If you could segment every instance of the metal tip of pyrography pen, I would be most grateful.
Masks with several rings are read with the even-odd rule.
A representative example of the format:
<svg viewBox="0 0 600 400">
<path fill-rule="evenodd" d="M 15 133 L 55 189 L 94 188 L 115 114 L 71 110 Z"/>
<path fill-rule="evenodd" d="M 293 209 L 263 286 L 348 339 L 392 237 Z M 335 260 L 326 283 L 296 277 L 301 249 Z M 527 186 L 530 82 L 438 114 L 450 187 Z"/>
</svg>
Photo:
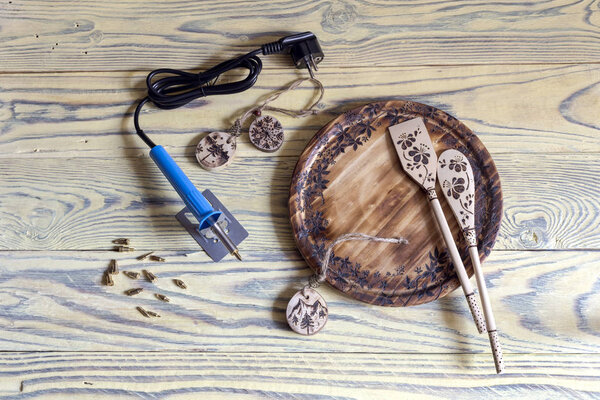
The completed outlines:
<svg viewBox="0 0 600 400">
<path fill-rule="evenodd" d="M 214 233 L 231 255 L 235 256 L 238 260 L 242 260 L 241 256 L 235 244 L 229 237 L 223 229 L 219 223 L 215 223 L 211 228 Z"/>
<path fill-rule="evenodd" d="M 239 261 L 242 261 L 242 258 L 238 250 L 239 249 L 236 249 L 230 253 L 235 256 Z"/>
</svg>

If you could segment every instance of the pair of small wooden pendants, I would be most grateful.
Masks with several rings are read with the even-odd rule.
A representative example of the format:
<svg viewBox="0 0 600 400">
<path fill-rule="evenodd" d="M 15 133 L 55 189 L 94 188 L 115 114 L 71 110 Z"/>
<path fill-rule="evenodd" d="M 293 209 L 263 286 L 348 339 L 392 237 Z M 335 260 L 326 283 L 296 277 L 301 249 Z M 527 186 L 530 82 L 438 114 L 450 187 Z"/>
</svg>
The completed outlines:
<svg viewBox="0 0 600 400">
<path fill-rule="evenodd" d="M 284 132 L 282 124 L 272 115 L 263 114 L 263 111 L 279 112 L 297 118 L 313 115 L 318 112 L 315 108 L 323 98 L 324 88 L 320 81 L 314 78 L 302 78 L 294 81 L 286 87 L 270 96 L 259 106 L 254 107 L 245 112 L 241 117 L 237 119 L 231 128 L 226 131 L 214 131 L 202 138 L 196 148 L 196 157 L 200 165 L 207 170 L 215 170 L 227 166 L 233 160 L 237 146 L 237 138 L 241 136 L 243 124 L 250 116 L 255 118 L 248 129 L 250 142 L 258 149 L 265 152 L 274 152 L 281 148 L 284 140 Z M 320 90 L 320 95 L 307 109 L 293 110 L 268 105 L 284 93 L 295 89 L 306 80 L 312 83 Z"/>
<path fill-rule="evenodd" d="M 196 157 L 200 165 L 207 170 L 215 170 L 228 165 L 233 159 L 236 151 L 238 134 L 235 133 L 235 127 L 228 132 L 218 131 L 212 132 L 201 139 L 196 149 Z M 270 115 L 262 115 L 259 111 L 254 113 L 257 117 L 250 126 L 249 131 L 250 142 L 258 149 L 265 152 L 275 152 L 282 146 L 284 139 L 284 133 L 282 125 L 276 118 Z"/>
</svg>

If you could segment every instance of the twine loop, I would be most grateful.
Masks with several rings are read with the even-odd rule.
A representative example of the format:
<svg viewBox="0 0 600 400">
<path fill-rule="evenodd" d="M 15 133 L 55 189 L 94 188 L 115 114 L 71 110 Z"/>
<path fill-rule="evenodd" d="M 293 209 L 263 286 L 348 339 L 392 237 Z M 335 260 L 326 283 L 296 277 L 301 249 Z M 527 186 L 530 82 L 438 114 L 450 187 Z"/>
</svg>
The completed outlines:
<svg viewBox="0 0 600 400">
<path fill-rule="evenodd" d="M 389 238 L 373 236 L 361 233 L 349 233 L 341 235 L 337 238 L 328 246 L 324 257 L 321 262 L 321 271 L 310 276 L 308 282 L 308 286 L 312 288 L 318 288 L 326 279 L 326 275 L 332 260 L 333 248 L 337 245 L 346 241 L 354 240 L 403 244 L 408 244 L 408 240 L 402 237 L 391 237 Z"/>
<path fill-rule="evenodd" d="M 242 127 L 247 119 L 252 115 L 260 115 L 264 111 L 271 111 L 280 113 L 297 118 L 301 118 L 310 115 L 315 115 L 319 112 L 314 108 L 322 101 L 324 94 L 324 87 L 322 83 L 315 78 L 301 78 L 292 82 L 286 87 L 276 92 L 267 98 L 261 105 L 248 109 L 242 116 L 235 120 L 234 124 L 226 131 L 233 136 L 239 137 L 241 135 Z M 310 106 L 304 109 L 296 110 L 270 106 L 269 104 L 278 99 L 283 94 L 295 89 L 306 81 L 309 81 L 316 85 L 319 90 L 319 96 Z"/>
</svg>

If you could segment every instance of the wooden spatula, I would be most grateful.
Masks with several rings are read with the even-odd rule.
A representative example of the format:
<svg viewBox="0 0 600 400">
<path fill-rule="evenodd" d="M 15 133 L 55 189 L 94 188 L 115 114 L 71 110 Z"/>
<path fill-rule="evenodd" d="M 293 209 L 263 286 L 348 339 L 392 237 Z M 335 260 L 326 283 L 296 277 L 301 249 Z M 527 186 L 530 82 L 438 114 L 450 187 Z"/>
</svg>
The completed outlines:
<svg viewBox="0 0 600 400">
<path fill-rule="evenodd" d="M 473 289 L 457 248 L 452 234 L 437 197 L 435 186 L 436 182 L 437 158 L 428 132 L 422 119 L 419 117 L 388 127 L 404 171 L 425 190 L 436 219 L 465 295 L 472 315 L 480 334 L 486 331 L 483 316 L 477 304 Z"/>
<path fill-rule="evenodd" d="M 493 355 L 497 373 L 501 373 L 504 369 L 501 346 L 499 342 L 496 326 L 481 266 L 477 245 L 477 236 L 475 226 L 475 187 L 472 168 L 466 156 L 457 150 L 450 149 L 443 152 L 440 156 L 438 164 L 438 176 L 445 196 L 463 232 L 465 240 L 469 248 L 469 252 L 474 270 L 478 287 Z"/>
</svg>

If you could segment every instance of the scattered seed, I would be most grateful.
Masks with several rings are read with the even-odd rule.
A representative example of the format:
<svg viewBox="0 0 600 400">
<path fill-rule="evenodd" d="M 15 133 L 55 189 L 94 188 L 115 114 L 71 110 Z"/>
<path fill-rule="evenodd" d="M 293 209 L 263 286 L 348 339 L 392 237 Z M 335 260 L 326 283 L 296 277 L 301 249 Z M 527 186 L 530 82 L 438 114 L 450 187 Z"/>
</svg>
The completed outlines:
<svg viewBox="0 0 600 400">
<path fill-rule="evenodd" d="M 130 244 L 130 240 L 126 238 L 119 238 L 114 240 L 113 239 L 112 243 L 117 244 L 124 245 L 128 245 Z"/>
<path fill-rule="evenodd" d="M 123 252 L 131 252 L 135 251 L 135 248 L 126 246 L 115 246 L 114 249 L 114 251 Z"/>
<path fill-rule="evenodd" d="M 150 260 L 160 262 L 165 262 L 165 259 L 161 257 L 153 255 L 150 255 L 149 258 Z"/>
<path fill-rule="evenodd" d="M 137 260 L 141 260 L 140 261 L 144 260 L 153 253 L 154 253 L 153 251 L 151 252 L 149 252 L 137 257 Z"/>
<path fill-rule="evenodd" d="M 183 289 L 187 289 L 187 286 L 182 280 L 178 279 L 173 279 L 173 282 L 179 287 Z"/>
<path fill-rule="evenodd" d="M 140 277 L 140 273 L 139 272 L 129 271 L 123 271 L 123 273 L 127 276 L 132 279 L 138 279 Z"/>
<path fill-rule="evenodd" d="M 149 281 L 154 283 L 155 282 L 157 281 L 157 277 L 151 272 L 147 270 L 143 270 L 143 272 L 145 276 Z"/>
<path fill-rule="evenodd" d="M 125 291 L 125 294 L 129 296 L 133 296 L 138 294 L 142 292 L 143 290 L 143 288 L 133 288 L 135 289 L 130 289 Z"/>
<path fill-rule="evenodd" d="M 142 307 L 139 306 L 135 308 L 144 316 L 148 318 L 150 318 L 150 316 L 147 311 L 142 308 Z"/>
<path fill-rule="evenodd" d="M 146 310 L 144 310 L 148 313 L 147 314 L 153 317 L 159 317 L 161 316 L 157 313 L 152 311 Z"/>
<path fill-rule="evenodd" d="M 114 286 L 114 282 L 111 275 L 108 271 L 108 270 L 104 272 L 104 284 L 107 286 Z"/>
<path fill-rule="evenodd" d="M 109 266 L 107 270 L 108 273 L 114 275 L 118 274 L 118 265 L 116 260 L 114 259 L 112 259 L 109 264 Z"/>
<path fill-rule="evenodd" d="M 166 302 L 170 302 L 170 300 L 167 296 L 157 293 L 154 295 L 160 300 Z"/>
</svg>

